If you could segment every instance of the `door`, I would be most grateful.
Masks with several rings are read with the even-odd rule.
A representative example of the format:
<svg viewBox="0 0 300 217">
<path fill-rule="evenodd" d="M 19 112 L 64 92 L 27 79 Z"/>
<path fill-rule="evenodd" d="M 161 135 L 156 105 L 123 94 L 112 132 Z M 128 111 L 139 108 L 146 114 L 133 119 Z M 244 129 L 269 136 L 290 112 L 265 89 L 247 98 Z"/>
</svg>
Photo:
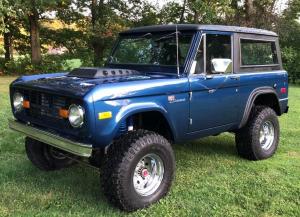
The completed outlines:
<svg viewBox="0 0 300 217">
<path fill-rule="evenodd" d="M 207 33 L 202 35 L 201 42 L 194 62 L 192 71 L 189 77 L 190 85 L 190 124 L 189 131 L 190 133 L 219 127 L 224 130 L 224 127 L 234 125 L 237 121 L 238 114 L 237 114 L 239 102 L 238 98 L 239 92 L 239 76 L 233 74 L 233 35 L 226 33 L 211 34 Z"/>
</svg>

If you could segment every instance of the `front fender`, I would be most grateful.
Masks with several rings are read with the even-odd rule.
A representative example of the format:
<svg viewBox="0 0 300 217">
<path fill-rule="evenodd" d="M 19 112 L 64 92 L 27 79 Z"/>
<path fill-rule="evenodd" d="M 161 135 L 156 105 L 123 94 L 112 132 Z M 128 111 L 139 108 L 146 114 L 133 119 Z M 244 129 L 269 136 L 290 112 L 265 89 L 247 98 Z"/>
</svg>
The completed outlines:
<svg viewBox="0 0 300 217">
<path fill-rule="evenodd" d="M 136 102 L 138 103 L 133 103 L 122 107 L 116 116 L 116 121 L 119 122 L 134 114 L 142 112 L 153 111 L 158 111 L 162 113 L 165 117 L 165 114 L 167 114 L 167 110 L 161 105 L 157 104 L 159 103 L 151 102 Z"/>
<path fill-rule="evenodd" d="M 104 101 L 100 101 L 95 104 L 95 116 L 99 118 L 99 113 L 104 112 L 112 112 L 112 117 L 107 119 L 101 120 L 96 120 L 95 129 L 96 134 L 95 137 L 95 146 L 100 147 L 104 147 L 110 144 L 116 136 L 118 132 L 120 126 L 122 122 L 132 115 L 143 112 L 154 111 L 160 112 L 164 116 L 168 122 L 174 136 L 175 138 L 176 136 L 174 123 L 169 118 L 168 112 L 165 105 L 163 100 L 167 97 L 160 96 L 150 97 L 145 103 L 145 98 L 139 98 L 118 100 Z M 149 99 L 152 98 L 152 101 Z"/>
</svg>

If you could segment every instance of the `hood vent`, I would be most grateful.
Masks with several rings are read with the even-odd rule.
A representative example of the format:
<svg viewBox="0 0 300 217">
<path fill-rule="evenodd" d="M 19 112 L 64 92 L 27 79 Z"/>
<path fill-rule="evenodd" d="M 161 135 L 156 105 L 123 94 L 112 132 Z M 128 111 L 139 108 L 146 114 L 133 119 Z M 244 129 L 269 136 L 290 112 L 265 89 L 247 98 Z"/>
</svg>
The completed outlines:
<svg viewBox="0 0 300 217">
<path fill-rule="evenodd" d="M 69 77 L 88 78 L 101 78 L 119 76 L 137 75 L 141 74 L 138 71 L 126 69 L 121 69 L 103 68 L 99 68 L 85 67 L 83 68 L 76 68 L 71 71 L 67 76 Z"/>
</svg>

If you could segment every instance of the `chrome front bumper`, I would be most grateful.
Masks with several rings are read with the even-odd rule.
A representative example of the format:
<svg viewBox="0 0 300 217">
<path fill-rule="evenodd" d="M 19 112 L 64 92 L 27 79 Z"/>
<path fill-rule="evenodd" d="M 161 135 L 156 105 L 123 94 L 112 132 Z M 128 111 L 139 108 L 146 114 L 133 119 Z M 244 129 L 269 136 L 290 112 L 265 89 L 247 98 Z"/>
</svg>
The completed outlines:
<svg viewBox="0 0 300 217">
<path fill-rule="evenodd" d="M 90 157 L 92 153 L 92 145 L 90 144 L 85 144 L 76 142 L 45 131 L 38 129 L 28 125 L 24 124 L 12 119 L 9 119 L 9 125 L 10 129 L 20 132 L 26 135 L 27 136 L 39 141 L 50 145 L 60 149 L 78 156 L 85 157 Z"/>
</svg>

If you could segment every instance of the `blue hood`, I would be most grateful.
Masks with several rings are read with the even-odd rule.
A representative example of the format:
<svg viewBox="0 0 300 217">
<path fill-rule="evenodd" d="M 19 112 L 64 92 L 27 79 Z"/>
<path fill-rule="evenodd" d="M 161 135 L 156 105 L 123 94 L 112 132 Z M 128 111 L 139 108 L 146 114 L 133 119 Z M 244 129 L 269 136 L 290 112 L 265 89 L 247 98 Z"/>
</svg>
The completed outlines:
<svg viewBox="0 0 300 217">
<path fill-rule="evenodd" d="M 119 82 L 118 84 L 114 84 L 104 83 L 103 85 L 95 87 L 91 93 L 94 101 L 105 100 L 126 99 L 124 98 L 142 97 L 160 95 L 167 95 L 176 93 L 180 92 L 184 92 L 188 91 L 189 86 L 188 85 L 187 78 L 181 78 L 179 79 L 175 76 L 153 76 L 155 75 L 147 77 L 149 78 L 145 79 L 137 79 L 129 81 L 123 82 Z"/>
<path fill-rule="evenodd" d="M 81 98 L 91 92 L 94 96 L 95 100 L 103 100 L 137 96 L 139 95 L 158 94 L 158 88 L 160 93 L 166 90 L 165 88 L 161 89 L 156 87 L 165 86 L 178 83 L 182 79 L 177 79 L 176 76 L 171 76 L 159 74 L 153 74 L 145 75 L 139 74 L 135 75 L 117 76 L 101 78 L 88 78 L 72 77 L 68 76 L 68 73 L 58 73 L 54 74 L 48 74 L 28 76 L 24 76 L 19 78 L 12 84 L 14 88 L 21 88 L 37 90 L 53 93 L 60 95 L 77 97 Z M 154 91 L 155 88 L 157 91 Z"/>
</svg>

